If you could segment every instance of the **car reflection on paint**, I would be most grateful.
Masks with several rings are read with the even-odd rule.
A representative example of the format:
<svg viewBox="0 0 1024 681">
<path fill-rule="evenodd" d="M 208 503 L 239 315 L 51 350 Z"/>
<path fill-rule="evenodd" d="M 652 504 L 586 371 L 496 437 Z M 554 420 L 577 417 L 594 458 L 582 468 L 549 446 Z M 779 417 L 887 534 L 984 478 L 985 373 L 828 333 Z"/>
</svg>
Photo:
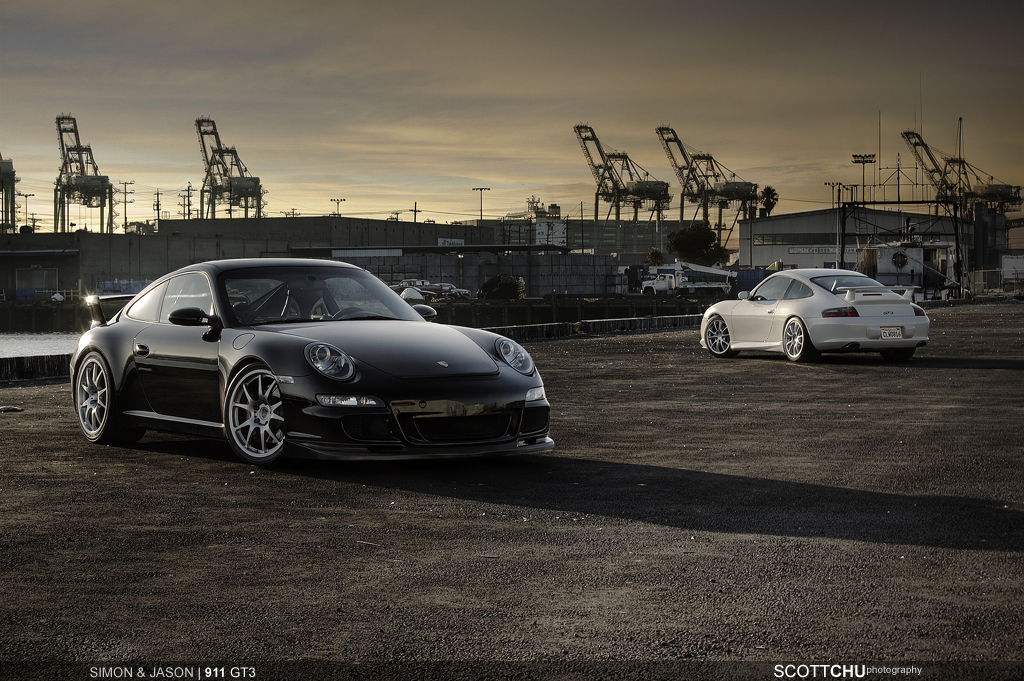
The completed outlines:
<svg viewBox="0 0 1024 681">
<path fill-rule="evenodd" d="M 249 463 L 270 463 L 287 452 L 320 458 L 359 459 L 402 459 L 546 452 L 555 446 L 548 434 L 549 410 L 542 379 L 527 351 L 515 341 L 486 331 L 429 323 L 436 313 L 426 305 L 411 305 L 367 271 L 344 263 L 301 259 L 253 259 L 206 262 L 180 269 L 157 280 L 110 317 L 100 298 L 89 299 L 94 327 L 83 335 L 70 363 L 75 409 L 83 435 L 95 443 L 132 443 L 150 429 L 226 438 L 236 455 Z"/>
<path fill-rule="evenodd" d="M 793 269 L 771 275 L 751 291 L 739 293 L 739 299 L 719 302 L 705 310 L 701 327 L 700 345 L 717 358 L 733 357 L 745 349 L 784 353 L 789 359 L 798 362 L 816 360 L 823 352 L 879 352 L 884 359 L 891 361 L 907 361 L 928 342 L 929 319 L 924 309 L 913 302 L 914 286 L 886 286 L 855 271 L 831 269 Z"/>
</svg>

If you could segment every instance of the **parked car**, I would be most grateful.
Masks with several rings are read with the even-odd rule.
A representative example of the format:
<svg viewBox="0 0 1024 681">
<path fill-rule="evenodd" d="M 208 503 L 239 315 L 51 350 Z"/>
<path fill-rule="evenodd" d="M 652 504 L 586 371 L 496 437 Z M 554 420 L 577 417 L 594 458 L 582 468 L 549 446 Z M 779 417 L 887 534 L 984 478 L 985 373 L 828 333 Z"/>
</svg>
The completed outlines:
<svg viewBox="0 0 1024 681">
<path fill-rule="evenodd" d="M 878 352 L 888 361 L 907 361 L 928 342 L 929 319 L 924 309 L 913 302 L 914 287 L 884 285 L 855 271 L 831 269 L 793 269 L 771 275 L 749 292 L 740 292 L 738 299 L 718 302 L 707 309 L 702 319 L 700 344 L 717 358 L 732 357 L 744 350 L 782 352 L 792 361 L 814 361 L 822 352 Z"/>
<path fill-rule="evenodd" d="M 89 441 L 102 444 L 135 442 L 148 430 L 181 432 L 225 438 L 238 458 L 257 465 L 272 462 L 287 452 L 321 458 L 362 459 L 398 459 L 548 452 L 555 446 L 548 434 L 549 407 L 541 377 L 527 351 L 513 340 L 481 330 L 428 323 L 433 308 L 410 305 L 378 279 L 362 269 L 342 263 L 302 259 L 251 259 L 207 262 L 180 269 L 155 281 L 108 319 L 97 296 L 88 301 L 96 324 L 82 337 L 70 363 L 74 408 L 81 431 Z"/>
</svg>

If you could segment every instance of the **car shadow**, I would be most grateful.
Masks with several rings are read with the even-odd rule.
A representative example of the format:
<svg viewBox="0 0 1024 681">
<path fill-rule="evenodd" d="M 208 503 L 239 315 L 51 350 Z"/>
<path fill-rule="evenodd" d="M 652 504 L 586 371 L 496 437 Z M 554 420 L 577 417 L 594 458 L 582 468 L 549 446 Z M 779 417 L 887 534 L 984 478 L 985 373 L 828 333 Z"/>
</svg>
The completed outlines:
<svg viewBox="0 0 1024 681">
<path fill-rule="evenodd" d="M 799 538 L 823 538 L 888 544 L 976 550 L 1017 551 L 1024 549 L 1024 513 L 1010 509 L 1001 501 L 964 497 L 885 493 L 832 486 L 646 465 L 543 456 L 528 456 L 488 459 L 369 463 L 346 463 L 290 459 L 274 467 L 281 473 L 341 483 L 360 484 L 407 492 L 535 510 L 592 515 L 676 527 L 691 532 L 754 534 Z"/>
<path fill-rule="evenodd" d="M 852 366 L 865 367 L 872 366 L 921 370 L 948 369 L 969 370 L 973 371 L 986 370 L 1024 371 L 1024 360 L 993 357 L 950 357 L 918 355 L 906 362 L 893 362 L 882 359 L 877 353 L 826 353 L 814 362 L 802 366 L 822 365 L 827 366 Z M 740 356 L 726 361 L 733 362 L 751 361 L 756 360 L 789 364 L 790 362 L 783 354 L 754 351 L 744 351 Z"/>
</svg>

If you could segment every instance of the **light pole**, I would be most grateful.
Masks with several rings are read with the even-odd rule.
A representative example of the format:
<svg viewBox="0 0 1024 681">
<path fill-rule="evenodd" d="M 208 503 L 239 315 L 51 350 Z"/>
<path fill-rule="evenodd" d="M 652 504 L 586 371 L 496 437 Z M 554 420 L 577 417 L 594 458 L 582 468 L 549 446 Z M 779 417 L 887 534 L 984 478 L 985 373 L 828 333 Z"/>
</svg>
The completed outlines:
<svg viewBox="0 0 1024 681">
<path fill-rule="evenodd" d="M 336 206 L 336 210 L 335 215 L 339 215 L 340 217 L 340 203 L 345 201 L 345 199 L 343 198 L 334 198 L 330 201 L 335 202 Z"/>
<path fill-rule="evenodd" d="M 484 191 L 489 191 L 491 188 L 482 187 L 472 188 L 473 191 L 480 191 L 480 220 L 482 221 L 483 217 L 482 212 L 482 197 Z"/>
<path fill-rule="evenodd" d="M 25 194 L 27 193 L 16 192 L 16 196 L 20 196 L 25 198 L 25 220 L 27 221 L 29 216 L 28 203 L 28 198 L 35 195 L 31 193 Z M 34 225 L 33 230 L 34 232 Z"/>
<path fill-rule="evenodd" d="M 852 154 L 852 163 L 862 164 L 862 202 L 866 202 L 866 179 L 865 170 L 866 164 L 874 164 L 876 161 L 876 154 Z"/>
</svg>

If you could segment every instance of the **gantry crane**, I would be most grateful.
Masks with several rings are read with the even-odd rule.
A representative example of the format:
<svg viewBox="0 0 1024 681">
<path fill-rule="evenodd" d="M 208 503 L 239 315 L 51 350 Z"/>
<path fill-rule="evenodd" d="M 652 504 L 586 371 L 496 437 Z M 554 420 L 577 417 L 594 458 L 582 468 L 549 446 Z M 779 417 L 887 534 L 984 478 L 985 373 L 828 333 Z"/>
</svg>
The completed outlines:
<svg viewBox="0 0 1024 681">
<path fill-rule="evenodd" d="M 195 121 L 205 166 L 205 175 L 200 193 L 200 216 L 212 219 L 216 217 L 216 207 L 218 203 L 228 206 L 229 217 L 233 216 L 233 207 L 244 207 L 244 217 L 249 217 L 249 211 L 253 208 L 255 217 L 262 217 L 263 197 L 264 192 L 261 186 L 259 178 L 251 176 L 241 161 L 235 147 L 223 147 L 214 120 L 202 116 Z"/>
<path fill-rule="evenodd" d="M 3 158 L 0 153 L 0 234 L 10 228 L 16 232 L 16 185 L 18 181 L 12 160 Z"/>
<path fill-rule="evenodd" d="M 621 208 L 624 203 L 633 205 L 633 221 L 638 222 L 640 209 L 650 210 L 653 218 L 656 214 L 659 225 L 664 218 L 664 213 L 671 201 L 668 183 L 651 179 L 649 173 L 634 162 L 623 152 L 605 151 L 592 127 L 581 124 L 574 127 L 578 139 L 597 184 L 594 215 L 598 219 L 600 200 L 611 203 L 615 211 L 615 220 L 620 221 Z"/>
<path fill-rule="evenodd" d="M 113 233 L 113 186 L 108 177 L 100 174 L 90 146 L 81 144 L 76 118 L 68 114 L 61 114 L 56 120 L 62 163 L 55 185 L 54 196 L 54 230 L 62 232 L 67 231 L 69 219 L 68 206 L 73 203 L 100 208 L 100 232 Z"/>
<path fill-rule="evenodd" d="M 686 148 L 672 127 L 662 126 L 655 129 L 682 188 L 680 203 L 680 226 L 685 225 L 684 204 L 687 199 L 696 204 L 703 215 L 704 222 L 710 225 L 709 211 L 712 201 L 718 205 L 718 219 L 715 227 L 720 245 L 725 248 L 735 226 L 735 220 L 723 240 L 724 225 L 722 221 L 723 210 L 733 202 L 740 201 L 736 219 L 745 214 L 756 204 L 758 197 L 758 185 L 743 181 L 708 154 Z"/>
<path fill-rule="evenodd" d="M 958 129 L 957 154 L 949 154 L 930 147 L 915 130 L 903 131 L 902 136 L 920 166 L 935 189 L 937 201 L 954 203 L 959 207 L 961 215 L 965 215 L 969 203 L 984 203 L 1001 214 L 1005 214 L 1006 210 L 1021 207 L 1021 187 L 998 183 L 989 175 L 986 180 L 983 173 L 963 159 L 959 152 L 961 147 L 962 129 Z"/>
</svg>

